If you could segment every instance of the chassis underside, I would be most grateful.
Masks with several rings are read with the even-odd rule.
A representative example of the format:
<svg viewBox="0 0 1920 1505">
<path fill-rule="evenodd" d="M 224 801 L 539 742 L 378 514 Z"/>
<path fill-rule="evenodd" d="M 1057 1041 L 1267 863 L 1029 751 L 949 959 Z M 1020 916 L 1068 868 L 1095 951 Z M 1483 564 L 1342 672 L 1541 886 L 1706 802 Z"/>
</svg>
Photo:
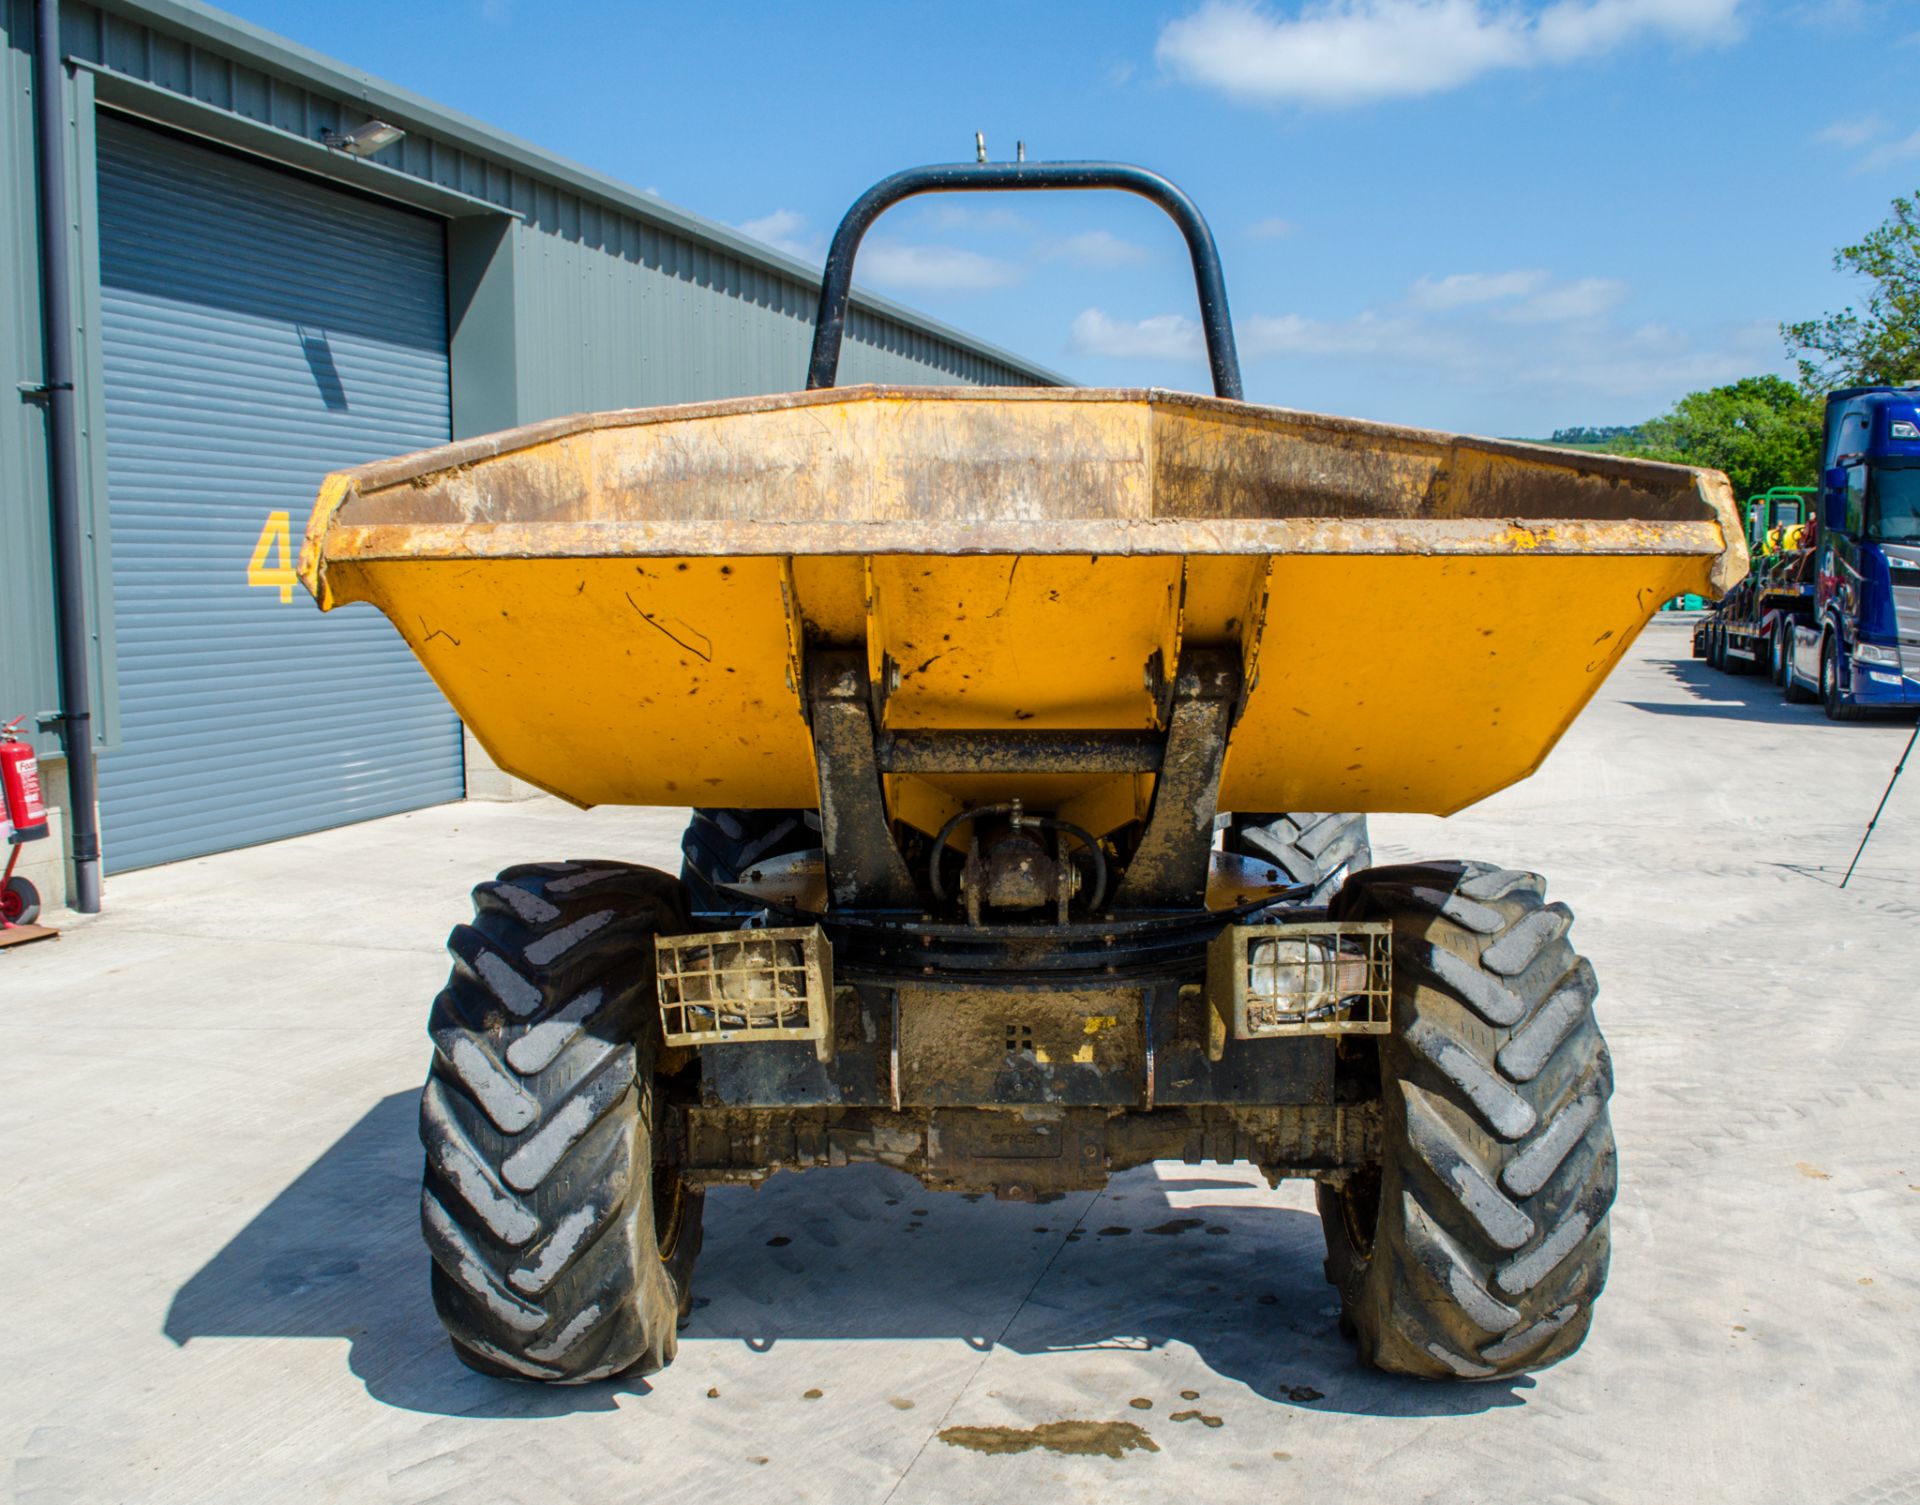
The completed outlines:
<svg viewBox="0 0 1920 1505">
<path fill-rule="evenodd" d="M 1272 1175 L 1335 1177 L 1378 1158 L 1379 1104 L 1370 1052 L 1326 1037 L 1224 1040 L 1203 982 L 1104 985 L 1078 980 L 1056 988 L 861 984 L 836 988 L 833 1050 L 825 1061 L 811 1045 L 792 1041 L 702 1046 L 697 1092 L 683 1102 L 687 1178 L 697 1183 L 757 1182 L 772 1171 L 875 1161 L 910 1172 L 932 1187 L 1028 1200 L 1104 1185 L 1110 1173 L 1157 1159 L 1252 1161 Z"/>
<path fill-rule="evenodd" d="M 1290 872 L 1215 851 L 1217 787 L 1242 680 L 1233 653 L 1192 649 L 1163 691 L 1164 730 L 1146 733 L 880 732 L 885 698 L 854 653 L 814 652 L 809 692 L 821 791 L 818 853 L 798 852 L 750 867 L 724 888 L 743 908 L 700 917 L 711 932 L 659 941 L 664 1038 L 671 1052 L 698 1051 L 697 1087 L 681 1091 L 687 1178 L 696 1183 L 756 1181 L 772 1171 L 872 1159 L 912 1172 L 931 1186 L 1028 1199 L 1104 1184 L 1110 1172 L 1158 1158 L 1252 1160 L 1273 1174 L 1337 1178 L 1377 1156 L 1379 1088 L 1364 1037 L 1384 1030 L 1390 963 L 1383 936 L 1332 924 Z M 1036 778 L 1094 766 L 1154 773 L 1152 806 L 1135 827 L 1096 836 L 1017 801 L 961 811 L 932 839 L 891 818 L 884 775 L 909 766 L 921 771 L 988 768 Z M 1340 1040 L 1359 1044 L 1340 1071 Z"/>
</svg>

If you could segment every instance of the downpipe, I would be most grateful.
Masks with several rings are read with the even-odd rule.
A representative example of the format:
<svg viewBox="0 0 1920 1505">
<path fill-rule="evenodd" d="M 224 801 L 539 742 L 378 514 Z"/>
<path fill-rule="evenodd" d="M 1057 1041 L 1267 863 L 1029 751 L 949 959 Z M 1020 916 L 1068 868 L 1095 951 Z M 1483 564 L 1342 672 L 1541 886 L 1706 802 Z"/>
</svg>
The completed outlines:
<svg viewBox="0 0 1920 1505">
<path fill-rule="evenodd" d="M 34 65 L 40 256 L 42 272 L 48 464 L 56 574 L 55 585 L 61 707 L 59 726 L 68 769 L 67 818 L 72 841 L 76 910 L 94 914 L 101 909 L 101 866 L 97 819 L 97 785 L 92 746 L 88 632 L 84 584 L 85 528 L 78 496 L 75 394 L 71 343 L 73 329 L 66 194 L 64 80 L 61 53 L 59 0 L 37 0 Z"/>
</svg>

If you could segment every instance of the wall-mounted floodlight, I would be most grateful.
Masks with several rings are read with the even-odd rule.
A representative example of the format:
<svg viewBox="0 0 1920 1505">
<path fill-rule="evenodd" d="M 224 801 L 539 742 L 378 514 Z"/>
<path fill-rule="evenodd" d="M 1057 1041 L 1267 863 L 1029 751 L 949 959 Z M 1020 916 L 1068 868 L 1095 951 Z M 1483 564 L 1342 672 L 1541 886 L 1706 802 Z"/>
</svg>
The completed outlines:
<svg viewBox="0 0 1920 1505">
<path fill-rule="evenodd" d="M 346 132 L 327 130 L 322 133 L 322 141 L 328 147 L 358 157 L 368 157 L 403 138 L 408 133 L 403 129 L 377 119 L 368 121 Z"/>
</svg>

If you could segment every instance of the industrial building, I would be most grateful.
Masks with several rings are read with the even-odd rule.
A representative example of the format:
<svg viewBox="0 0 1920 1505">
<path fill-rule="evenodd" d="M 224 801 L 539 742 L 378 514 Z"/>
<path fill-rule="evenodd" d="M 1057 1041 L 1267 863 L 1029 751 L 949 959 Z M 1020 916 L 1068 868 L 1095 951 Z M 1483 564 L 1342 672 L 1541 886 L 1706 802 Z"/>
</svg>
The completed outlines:
<svg viewBox="0 0 1920 1505">
<path fill-rule="evenodd" d="M 8 1 L 0 129 L 0 360 L 20 391 L 0 424 L 0 717 L 45 717 L 35 740 L 54 805 L 69 806 L 61 717 L 90 710 L 105 872 L 114 873 L 506 788 L 386 621 L 365 605 L 323 621 L 291 573 L 317 481 L 328 470 L 565 413 L 781 391 L 802 385 L 819 272 L 793 258 L 215 10 L 183 0 Z M 842 380 L 1047 385 L 1061 378 L 882 299 L 857 297 Z M 48 901 L 69 895 L 73 821 L 55 819 L 55 837 L 21 853 Z M 64 552 L 55 437 L 65 417 L 73 436 Z M 84 652 L 83 676 L 60 671 L 62 629 Z M 46 235 L 42 206 L 63 203 Z"/>
</svg>

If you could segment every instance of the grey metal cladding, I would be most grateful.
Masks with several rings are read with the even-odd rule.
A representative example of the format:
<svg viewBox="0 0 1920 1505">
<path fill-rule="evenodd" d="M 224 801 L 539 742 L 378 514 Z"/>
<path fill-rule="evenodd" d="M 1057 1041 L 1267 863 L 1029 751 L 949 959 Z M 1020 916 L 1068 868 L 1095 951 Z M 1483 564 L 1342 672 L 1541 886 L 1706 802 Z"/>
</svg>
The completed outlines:
<svg viewBox="0 0 1920 1505">
<path fill-rule="evenodd" d="M 0 0 L 0 21 L 8 33 L 0 53 L 0 271 L 0 493 L 0 721 L 53 708 L 58 700 L 44 407 L 20 399 L 14 384 L 43 380 L 44 358 L 40 317 L 30 6 L 15 0 Z M 58 749 L 57 738 L 35 738 L 43 756 Z"/>
<path fill-rule="evenodd" d="M 408 128 L 408 136 L 379 155 L 379 166 L 520 216 L 520 267 L 535 313 L 522 312 L 521 334 L 531 320 L 554 331 L 523 360 L 520 421 L 590 408 L 790 390 L 803 384 L 819 270 L 737 232 L 652 198 L 215 11 L 176 0 L 110 0 L 102 5 L 71 4 L 65 9 L 67 51 L 113 74 L 147 83 L 310 143 L 380 112 Z M 1065 378 L 870 293 L 856 291 L 842 379 L 952 384 L 1055 385 Z M 622 317 L 653 312 L 642 289 L 663 280 L 657 317 L 638 327 L 652 338 L 620 339 Z M 568 338 L 590 327 L 591 343 Z"/>
<path fill-rule="evenodd" d="M 293 554 L 321 477 L 329 470 L 446 441 L 449 431 L 444 232 L 438 221 L 121 121 L 102 119 L 99 146 L 102 299 L 109 491 L 122 727 L 121 749 L 103 761 L 102 819 L 109 870 L 119 871 L 460 798 L 464 782 L 458 721 L 397 634 L 372 607 L 346 608 L 323 621 L 304 587 L 249 583 L 249 567 L 272 514 L 285 513 Z M 262 568 L 278 569 L 278 547 L 271 533 Z"/>
</svg>

